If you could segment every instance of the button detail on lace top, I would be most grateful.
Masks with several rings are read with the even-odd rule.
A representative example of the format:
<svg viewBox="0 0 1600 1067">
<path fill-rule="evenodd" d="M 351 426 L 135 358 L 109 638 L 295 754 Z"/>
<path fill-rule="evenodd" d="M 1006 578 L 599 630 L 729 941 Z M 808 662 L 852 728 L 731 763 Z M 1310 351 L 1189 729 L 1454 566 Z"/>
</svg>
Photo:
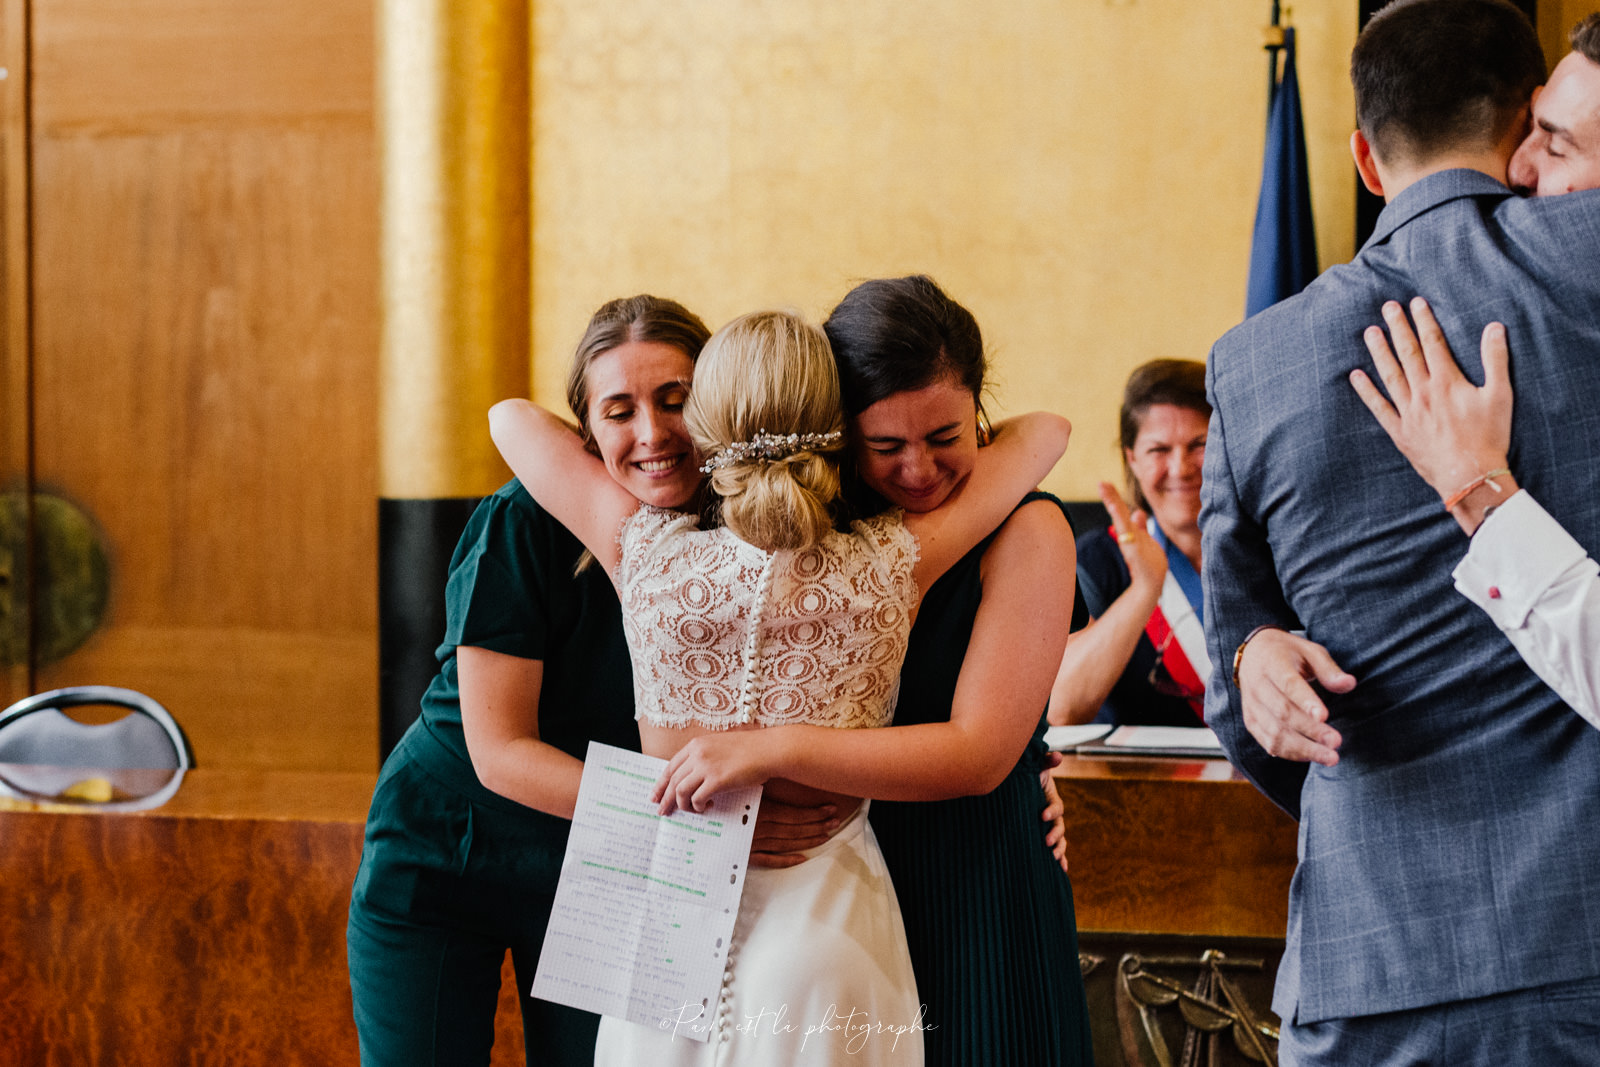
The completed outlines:
<svg viewBox="0 0 1600 1067">
<path fill-rule="evenodd" d="M 623 524 L 619 538 L 622 548 L 617 574 L 627 639 L 633 662 L 638 717 L 660 726 L 702 725 L 710 729 L 803 722 L 843 727 L 884 725 L 890 718 L 916 597 L 912 572 L 917 556 L 916 542 L 895 512 L 854 524 L 850 533 L 833 532 L 809 549 L 765 553 L 723 528 L 701 531 L 695 517 L 644 507 Z"/>
<path fill-rule="evenodd" d="M 754 721 L 755 709 L 761 692 L 762 648 L 760 633 L 763 609 L 770 592 L 773 569 L 778 554 L 774 553 L 768 555 L 760 575 L 749 612 L 745 650 L 746 673 L 740 697 L 738 723 L 749 724 Z"/>
</svg>

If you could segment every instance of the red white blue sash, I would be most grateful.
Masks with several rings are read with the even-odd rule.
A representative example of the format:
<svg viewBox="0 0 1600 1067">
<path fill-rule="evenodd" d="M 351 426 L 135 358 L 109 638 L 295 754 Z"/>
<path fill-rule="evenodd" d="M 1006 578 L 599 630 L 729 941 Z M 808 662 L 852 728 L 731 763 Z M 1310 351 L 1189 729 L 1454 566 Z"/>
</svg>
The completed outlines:
<svg viewBox="0 0 1600 1067">
<path fill-rule="evenodd" d="M 1212 664 L 1206 646 L 1202 620 L 1177 573 L 1180 569 L 1198 594 L 1199 581 L 1190 562 L 1169 542 L 1152 519 L 1149 523 L 1150 532 L 1166 551 L 1169 564 L 1158 603 L 1145 627 L 1145 633 L 1158 652 L 1158 670 L 1164 670 L 1178 692 L 1188 703 L 1203 723 L 1205 685 L 1212 672 Z"/>
<path fill-rule="evenodd" d="M 1198 617 L 1170 571 L 1164 581 L 1160 598 L 1145 627 L 1145 633 L 1157 651 L 1160 662 L 1158 669 L 1164 670 L 1203 724 L 1205 680 L 1210 677 L 1212 666 L 1205 644 L 1204 633 Z"/>
</svg>

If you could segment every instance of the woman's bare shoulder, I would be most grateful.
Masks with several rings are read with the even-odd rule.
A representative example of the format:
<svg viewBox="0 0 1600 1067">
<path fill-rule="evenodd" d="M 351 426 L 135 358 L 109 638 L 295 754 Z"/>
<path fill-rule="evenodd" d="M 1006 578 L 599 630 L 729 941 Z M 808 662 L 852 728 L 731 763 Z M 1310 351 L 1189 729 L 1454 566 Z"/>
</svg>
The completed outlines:
<svg viewBox="0 0 1600 1067">
<path fill-rule="evenodd" d="M 986 569 L 995 563 L 1022 566 L 1029 565 L 1030 557 L 1036 552 L 1046 559 L 1053 559 L 1064 551 L 1070 552 L 1073 541 L 1073 531 L 1059 502 L 1052 497 L 1042 496 L 1023 502 L 1003 523 L 985 551 L 984 564 Z"/>
</svg>

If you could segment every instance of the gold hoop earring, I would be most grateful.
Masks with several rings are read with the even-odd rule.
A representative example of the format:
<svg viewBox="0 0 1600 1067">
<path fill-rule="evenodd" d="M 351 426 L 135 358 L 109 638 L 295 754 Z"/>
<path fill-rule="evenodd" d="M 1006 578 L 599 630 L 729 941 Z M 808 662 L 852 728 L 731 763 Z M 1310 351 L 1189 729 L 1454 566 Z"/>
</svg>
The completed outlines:
<svg viewBox="0 0 1600 1067">
<path fill-rule="evenodd" d="M 977 444 L 981 447 L 988 445 L 991 441 L 993 436 L 993 427 L 981 404 L 978 403 L 976 409 L 976 434 Z"/>
</svg>

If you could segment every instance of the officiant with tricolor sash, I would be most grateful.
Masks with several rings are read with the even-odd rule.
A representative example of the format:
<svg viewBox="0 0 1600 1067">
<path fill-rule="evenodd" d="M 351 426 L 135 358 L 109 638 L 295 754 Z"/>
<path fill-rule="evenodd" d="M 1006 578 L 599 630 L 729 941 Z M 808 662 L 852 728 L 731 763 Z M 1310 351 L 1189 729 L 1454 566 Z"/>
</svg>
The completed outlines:
<svg viewBox="0 0 1600 1067">
<path fill-rule="evenodd" d="M 1070 638 L 1052 695 L 1049 717 L 1053 724 L 1104 722 L 1120 725 L 1201 726 L 1205 681 L 1212 667 L 1204 642 L 1199 519 L 1202 468 L 1211 409 L 1206 399 L 1203 362 L 1161 358 L 1136 367 L 1126 383 L 1120 417 L 1120 446 L 1130 502 L 1113 485 L 1100 483 L 1100 497 L 1110 517 L 1110 527 L 1086 531 L 1078 539 L 1077 579 L 1092 621 Z"/>
</svg>

